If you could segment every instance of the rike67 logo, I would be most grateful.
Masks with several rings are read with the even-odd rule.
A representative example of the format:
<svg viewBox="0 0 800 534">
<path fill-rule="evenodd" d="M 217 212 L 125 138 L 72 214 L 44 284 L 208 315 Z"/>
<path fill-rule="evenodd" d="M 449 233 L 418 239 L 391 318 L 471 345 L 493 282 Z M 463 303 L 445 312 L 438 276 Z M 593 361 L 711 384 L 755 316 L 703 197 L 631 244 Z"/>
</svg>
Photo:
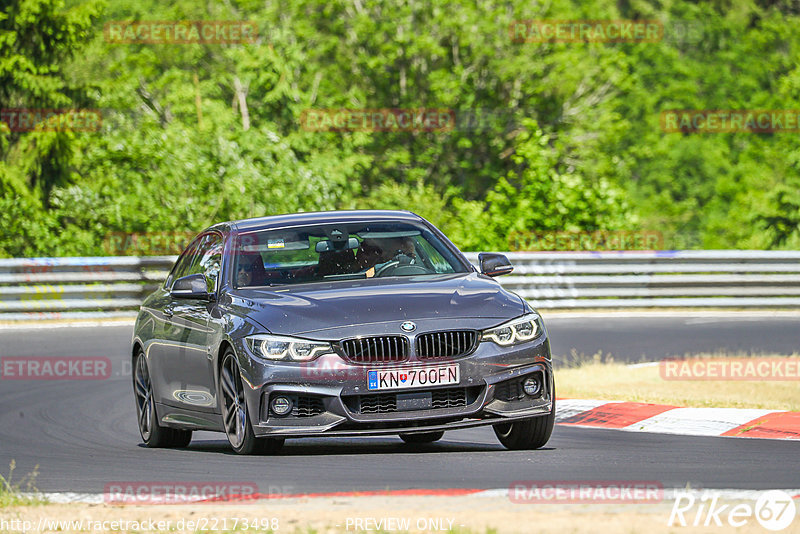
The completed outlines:
<svg viewBox="0 0 800 534">
<path fill-rule="evenodd" d="M 734 504 L 721 502 L 722 493 L 708 490 L 699 495 L 689 491 L 677 493 L 668 522 L 669 526 L 741 527 L 749 523 L 754 519 L 764 528 L 771 531 L 781 531 L 791 525 L 796 516 L 796 505 L 792 495 L 783 490 L 772 490 L 761 492 L 754 505 L 750 502 Z"/>
</svg>

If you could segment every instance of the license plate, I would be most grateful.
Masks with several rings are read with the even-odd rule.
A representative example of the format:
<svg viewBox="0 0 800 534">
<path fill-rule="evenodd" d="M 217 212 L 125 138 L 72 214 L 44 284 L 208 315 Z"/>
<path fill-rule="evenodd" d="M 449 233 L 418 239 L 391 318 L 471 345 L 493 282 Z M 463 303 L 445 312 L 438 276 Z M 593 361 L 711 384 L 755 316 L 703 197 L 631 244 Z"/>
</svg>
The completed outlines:
<svg viewBox="0 0 800 534">
<path fill-rule="evenodd" d="M 368 390 L 407 389 L 446 385 L 458 384 L 460 380 L 458 363 L 450 365 L 396 369 L 369 370 L 368 375 Z"/>
</svg>

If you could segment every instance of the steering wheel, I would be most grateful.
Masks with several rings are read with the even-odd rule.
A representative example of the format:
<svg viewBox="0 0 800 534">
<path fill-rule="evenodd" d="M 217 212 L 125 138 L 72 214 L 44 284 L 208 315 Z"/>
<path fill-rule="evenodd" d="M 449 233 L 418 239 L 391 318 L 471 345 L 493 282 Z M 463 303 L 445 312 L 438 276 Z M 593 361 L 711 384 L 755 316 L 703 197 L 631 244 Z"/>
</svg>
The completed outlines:
<svg viewBox="0 0 800 534">
<path fill-rule="evenodd" d="M 383 265 L 375 271 L 374 277 L 379 277 L 387 275 L 390 271 L 394 271 L 401 263 L 397 260 L 393 260 Z"/>
<path fill-rule="evenodd" d="M 393 259 L 376 270 L 374 277 L 388 276 L 394 274 L 400 274 L 399 271 L 403 270 L 403 274 L 425 274 L 429 271 L 423 267 L 416 264 L 416 259 L 413 257 L 399 250 Z"/>
</svg>

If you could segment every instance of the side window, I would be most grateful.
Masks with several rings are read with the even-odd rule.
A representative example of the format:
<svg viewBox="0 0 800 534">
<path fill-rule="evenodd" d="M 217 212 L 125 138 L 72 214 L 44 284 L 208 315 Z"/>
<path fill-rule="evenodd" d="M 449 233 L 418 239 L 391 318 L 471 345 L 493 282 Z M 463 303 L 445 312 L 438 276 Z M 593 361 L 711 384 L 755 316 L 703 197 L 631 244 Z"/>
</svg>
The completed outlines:
<svg viewBox="0 0 800 534">
<path fill-rule="evenodd" d="M 453 268 L 450 264 L 428 241 L 417 236 L 415 239 L 417 248 L 422 250 L 427 260 L 436 273 L 441 274 L 454 272 Z"/>
<path fill-rule="evenodd" d="M 201 240 L 194 255 L 195 259 L 192 263 L 186 275 L 199 274 L 205 275 L 208 285 L 208 292 L 215 292 L 220 272 L 223 248 L 223 242 L 222 237 L 214 233 L 205 235 Z"/>
<path fill-rule="evenodd" d="M 188 272 L 196 256 L 197 249 L 199 244 L 202 240 L 195 240 L 189 247 L 185 253 L 181 256 L 171 274 L 166 281 L 165 287 L 170 289 L 174 281 L 191 273 Z"/>
</svg>

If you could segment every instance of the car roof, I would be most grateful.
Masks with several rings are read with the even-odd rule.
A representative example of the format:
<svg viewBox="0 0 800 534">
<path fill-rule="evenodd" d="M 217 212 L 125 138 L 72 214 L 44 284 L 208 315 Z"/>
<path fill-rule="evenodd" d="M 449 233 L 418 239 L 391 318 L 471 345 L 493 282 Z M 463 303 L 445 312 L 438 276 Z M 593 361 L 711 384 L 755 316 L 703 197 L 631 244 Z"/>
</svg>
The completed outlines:
<svg viewBox="0 0 800 534">
<path fill-rule="evenodd" d="M 348 210 L 343 211 L 306 212 L 304 213 L 286 214 L 239 220 L 221 224 L 229 227 L 233 230 L 238 232 L 309 224 L 332 223 L 341 223 L 373 220 L 422 221 L 421 217 L 409 211 L 389 210 Z"/>
</svg>

